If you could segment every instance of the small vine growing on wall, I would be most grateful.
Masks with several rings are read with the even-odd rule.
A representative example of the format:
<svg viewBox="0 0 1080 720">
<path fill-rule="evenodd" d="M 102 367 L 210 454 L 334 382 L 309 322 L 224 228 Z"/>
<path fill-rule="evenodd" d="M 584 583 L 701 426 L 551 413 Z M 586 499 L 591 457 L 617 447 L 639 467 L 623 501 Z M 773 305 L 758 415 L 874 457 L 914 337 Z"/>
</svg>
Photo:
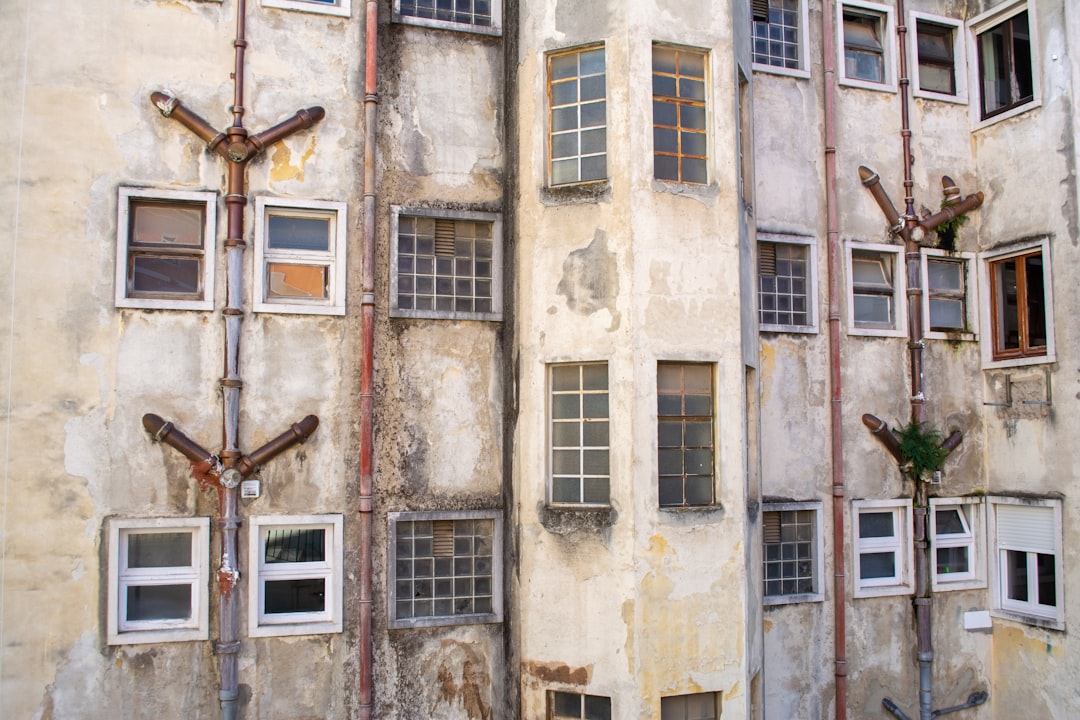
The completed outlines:
<svg viewBox="0 0 1080 720">
<path fill-rule="evenodd" d="M 939 247 L 946 250 L 951 251 L 956 250 L 956 238 L 961 228 L 969 219 L 966 214 L 960 214 L 939 224 L 935 229 L 939 240 Z M 942 201 L 942 208 L 946 207 L 946 203 Z"/>
<path fill-rule="evenodd" d="M 912 419 L 906 424 L 892 430 L 899 441 L 900 452 L 903 459 L 900 469 L 903 473 L 916 480 L 927 478 L 942 468 L 950 451 L 941 447 L 945 437 L 943 433 L 935 429 L 928 423 L 919 423 Z"/>
</svg>

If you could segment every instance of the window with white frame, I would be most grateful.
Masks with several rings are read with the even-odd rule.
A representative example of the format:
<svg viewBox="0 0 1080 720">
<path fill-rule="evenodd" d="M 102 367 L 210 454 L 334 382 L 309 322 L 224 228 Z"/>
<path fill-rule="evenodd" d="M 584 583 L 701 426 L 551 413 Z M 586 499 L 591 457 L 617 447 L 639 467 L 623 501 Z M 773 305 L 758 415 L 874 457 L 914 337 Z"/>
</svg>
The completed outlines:
<svg viewBox="0 0 1080 720">
<path fill-rule="evenodd" d="M 838 25 L 842 30 L 842 41 L 838 50 L 840 54 L 840 80 L 842 84 L 878 90 L 895 90 L 895 32 L 892 7 L 877 3 L 848 0 L 837 4 Z"/>
<path fill-rule="evenodd" d="M 913 590 L 912 575 L 910 566 L 912 529 L 911 500 L 864 500 L 853 502 L 853 545 L 856 559 L 855 566 L 855 597 L 869 597 L 902 594 Z"/>
<path fill-rule="evenodd" d="M 351 0 L 262 0 L 262 6 L 269 7 L 347 17 L 351 16 Z"/>
<path fill-rule="evenodd" d="M 389 596 L 389 626 L 395 628 L 502 622 L 501 552 L 502 520 L 498 509 L 452 512 L 394 512 L 389 514 L 390 549 L 389 558 L 392 580 Z"/>
<path fill-rule="evenodd" d="M 109 644 L 205 640 L 208 636 L 209 518 L 157 518 L 153 519 L 113 519 L 108 522 L 108 603 L 107 634 Z"/>
<path fill-rule="evenodd" d="M 993 612 L 997 616 L 1064 630 L 1064 582 L 1062 536 L 1062 504 L 1057 499 L 1025 499 L 1006 497 L 989 497 L 991 547 L 992 556 L 990 560 Z"/>
<path fill-rule="evenodd" d="M 343 593 L 343 517 L 337 514 L 292 516 L 252 516 L 249 521 L 249 634 L 254 637 L 335 633 L 342 631 Z"/>
<path fill-rule="evenodd" d="M 812 238 L 770 234 L 758 232 L 758 296 L 760 329 L 764 331 L 795 332 L 817 332 L 816 289 L 816 244 Z"/>
<path fill-rule="evenodd" d="M 984 296 L 983 331 L 989 342 L 983 344 L 984 366 L 997 367 L 1053 362 L 1055 357 L 1049 239 L 1044 238 L 1037 241 L 1021 243 L 981 254 L 981 281 Z"/>
<path fill-rule="evenodd" d="M 395 207 L 392 218 L 392 233 L 395 239 L 391 246 L 390 316 L 397 317 L 498 321 L 502 320 L 502 225 L 500 216 L 494 213 Z"/>
<path fill-rule="evenodd" d="M 340 315 L 345 314 L 346 254 L 346 203 L 339 202 L 257 197 L 255 205 L 255 235 L 254 310 L 258 312 Z"/>
<path fill-rule="evenodd" d="M 611 709 L 611 697 L 556 691 L 552 691 L 548 693 L 549 712 L 547 717 L 551 720 L 610 720 L 612 716 Z"/>
<path fill-rule="evenodd" d="M 1033 60 L 1036 56 L 1034 38 L 1034 5 L 1025 1 L 998 7 L 969 20 L 969 27 L 973 36 L 974 60 L 972 70 L 979 93 L 977 121 L 993 121 L 1018 114 L 1038 104 L 1039 100 L 1039 87 L 1038 66 Z"/>
<path fill-rule="evenodd" d="M 552 504 L 608 505 L 610 498 L 610 467 L 608 368 L 607 363 L 554 364 L 549 368 L 550 397 L 551 491 L 550 500 Z"/>
<path fill-rule="evenodd" d="M 854 334 L 901 337 L 906 335 L 906 314 L 902 310 L 902 301 L 906 287 L 904 280 L 902 246 L 864 243 L 849 243 L 847 247 L 848 275 L 850 282 L 850 291 L 848 307 L 849 333 Z"/>
<path fill-rule="evenodd" d="M 661 180 L 685 183 L 703 184 L 707 182 L 708 133 L 706 68 L 708 55 L 702 51 L 655 44 L 653 48 L 652 76 L 653 104 L 654 177 Z"/>
<path fill-rule="evenodd" d="M 985 535 L 982 500 L 969 498 L 931 498 L 930 505 L 929 533 L 931 550 L 932 588 L 937 591 L 985 587 L 985 562 L 982 549 L 985 545 Z"/>
<path fill-rule="evenodd" d="M 719 692 L 705 692 L 664 697 L 661 698 L 661 711 L 660 720 L 716 720 L 721 717 L 721 697 Z"/>
<path fill-rule="evenodd" d="M 965 57 L 965 38 L 961 22 L 954 19 L 912 11 L 910 15 L 909 29 L 914 28 L 914 42 L 910 44 L 911 56 L 909 64 L 913 71 L 912 84 L 914 94 L 919 97 L 954 102 L 965 102 L 967 98 L 967 80 L 962 63 Z"/>
<path fill-rule="evenodd" d="M 715 456 L 714 419 L 714 365 L 701 363 L 659 362 L 657 370 L 658 440 L 658 494 L 660 507 L 704 506 L 714 503 Z"/>
<path fill-rule="evenodd" d="M 923 325 L 925 337 L 931 339 L 975 339 L 976 318 L 975 318 L 973 257 L 972 253 L 953 253 L 925 247 L 920 255 L 923 293 L 922 302 Z"/>
<path fill-rule="evenodd" d="M 763 506 L 764 579 L 764 604 L 768 605 L 823 600 L 821 569 L 823 542 L 820 532 L 822 503 L 818 502 L 799 503 L 768 503 Z"/>
<path fill-rule="evenodd" d="M 216 217 L 216 194 L 211 192 L 166 190 L 145 188 L 120 187 L 118 195 L 117 244 L 115 280 L 115 303 L 117 307 L 159 309 L 213 310 Z"/>
<path fill-rule="evenodd" d="M 759 0 L 753 4 L 756 9 L 760 5 L 763 12 L 755 13 L 752 18 L 752 32 L 753 36 L 752 57 L 755 69 L 804 77 L 809 75 L 805 50 L 808 46 L 807 27 L 807 0 Z"/>
<path fill-rule="evenodd" d="M 393 22 L 492 35 L 501 35 L 502 23 L 502 0 L 393 0 Z"/>
<path fill-rule="evenodd" d="M 606 147 L 606 74 L 605 51 L 602 45 L 554 53 L 547 56 L 549 112 L 549 124 L 550 184 L 554 186 L 603 180 L 607 178 Z"/>
</svg>

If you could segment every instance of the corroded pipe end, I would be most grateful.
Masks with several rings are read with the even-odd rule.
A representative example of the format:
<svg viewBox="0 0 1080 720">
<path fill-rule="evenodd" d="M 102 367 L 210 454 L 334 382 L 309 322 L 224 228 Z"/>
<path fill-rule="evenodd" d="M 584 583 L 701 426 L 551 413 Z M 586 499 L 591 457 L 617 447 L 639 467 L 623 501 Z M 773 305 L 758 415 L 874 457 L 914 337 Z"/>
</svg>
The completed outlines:
<svg viewBox="0 0 1080 720">
<path fill-rule="evenodd" d="M 955 430 L 941 443 L 940 447 L 945 450 L 950 452 L 961 444 L 963 437 L 963 433 L 959 430 Z"/>
<path fill-rule="evenodd" d="M 143 416 L 142 421 L 143 427 L 151 434 L 156 436 L 165 425 L 166 421 L 158 415 L 150 413 L 148 413 Z"/>
<path fill-rule="evenodd" d="M 175 108 L 180 102 L 175 96 L 163 91 L 152 92 L 150 97 L 152 102 L 158 109 L 163 116 L 169 117 Z"/>
<path fill-rule="evenodd" d="M 865 166 L 859 166 L 858 170 L 861 181 L 864 185 L 870 185 L 878 178 L 877 174 L 869 168 Z"/>
<path fill-rule="evenodd" d="M 303 436 L 300 442 L 306 442 L 317 429 L 319 425 L 319 418 L 314 415 L 308 415 L 293 426 L 294 431 Z"/>
<path fill-rule="evenodd" d="M 307 122 L 307 126 L 309 127 L 313 124 L 318 122 L 325 118 L 326 113 L 324 108 L 320 106 L 314 106 L 298 112 Z"/>
<path fill-rule="evenodd" d="M 875 434 L 879 433 L 886 428 L 886 423 L 885 423 L 875 416 L 871 414 L 865 414 L 861 417 L 863 424 Z"/>
</svg>

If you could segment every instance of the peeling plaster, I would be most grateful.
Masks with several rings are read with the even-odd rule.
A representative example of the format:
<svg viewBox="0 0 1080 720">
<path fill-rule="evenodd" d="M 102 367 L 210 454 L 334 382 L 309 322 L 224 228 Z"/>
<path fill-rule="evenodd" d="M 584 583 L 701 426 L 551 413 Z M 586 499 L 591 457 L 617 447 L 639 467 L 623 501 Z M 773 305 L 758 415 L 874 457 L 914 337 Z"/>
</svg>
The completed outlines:
<svg viewBox="0 0 1080 720">
<path fill-rule="evenodd" d="M 616 331 L 622 322 L 615 303 L 619 288 L 618 268 L 615 254 L 608 249 L 606 232 L 599 228 L 595 231 L 592 241 L 587 247 L 571 252 L 562 265 L 563 273 L 557 287 L 557 292 L 566 298 L 568 308 L 579 315 L 587 316 L 605 309 L 612 315 L 608 332 Z"/>
</svg>

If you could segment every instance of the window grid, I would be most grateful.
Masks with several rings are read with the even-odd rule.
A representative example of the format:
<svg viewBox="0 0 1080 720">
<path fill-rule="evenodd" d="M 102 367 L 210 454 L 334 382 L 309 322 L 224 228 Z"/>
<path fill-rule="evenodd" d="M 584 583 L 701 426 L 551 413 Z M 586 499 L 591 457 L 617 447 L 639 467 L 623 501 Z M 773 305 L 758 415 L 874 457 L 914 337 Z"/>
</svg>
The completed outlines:
<svg viewBox="0 0 1080 720">
<path fill-rule="evenodd" d="M 441 520 L 398 520 L 395 524 L 395 581 L 396 587 L 395 620 L 420 618 L 486 615 L 495 612 L 493 597 L 493 557 L 495 521 L 488 519 L 445 519 Z"/>
<path fill-rule="evenodd" d="M 492 313 L 494 309 L 494 247 L 492 223 L 457 219 L 403 216 L 399 218 L 397 242 L 397 308 L 403 310 L 476 313 Z"/>
<path fill-rule="evenodd" d="M 714 466 L 713 389 L 712 366 L 703 364 L 659 363 L 658 368 L 658 463 L 659 505 L 668 507 L 709 505 L 713 503 Z"/>
<path fill-rule="evenodd" d="M 917 52 L 919 89 L 923 91 L 951 95 L 957 95 L 956 73 L 954 53 L 954 27 L 925 20 L 919 19 L 916 22 L 916 48 Z"/>
<path fill-rule="evenodd" d="M 658 46 L 653 47 L 654 174 L 657 179 L 688 183 L 703 184 L 707 182 L 707 125 L 705 73 L 706 55 L 701 52 Z"/>
<path fill-rule="evenodd" d="M 493 26 L 492 0 L 398 0 L 400 15 L 485 27 Z"/>
<path fill-rule="evenodd" d="M 764 512 L 765 576 L 765 596 L 775 596 L 817 593 L 814 569 L 814 555 L 816 512 L 812 510 L 791 510 L 787 511 L 768 511 Z"/>
<path fill-rule="evenodd" d="M 552 476 L 551 503 L 590 504 L 606 505 L 609 501 L 610 485 L 608 368 L 604 363 L 589 363 L 551 366 L 551 450 Z"/>
<path fill-rule="evenodd" d="M 1046 356 L 1047 352 L 1047 331 L 1044 278 L 1043 250 L 1039 250 L 992 261 L 988 264 L 990 272 L 993 349 L 993 360 Z"/>
<path fill-rule="evenodd" d="M 799 33 L 798 20 L 800 0 L 768 0 L 769 7 L 768 22 L 753 20 L 753 62 L 782 68 L 799 69 L 800 65 L 799 50 Z"/>
<path fill-rule="evenodd" d="M 808 246 L 771 242 L 759 242 L 759 322 L 765 325 L 809 326 L 808 265 Z"/>
<path fill-rule="evenodd" d="M 601 180 L 607 177 L 606 156 L 606 76 L 604 47 L 599 47 L 551 55 L 548 59 L 550 181 L 552 185 L 558 185 Z"/>
<path fill-rule="evenodd" d="M 611 699 L 607 697 L 565 692 L 554 691 L 549 694 L 550 719 L 555 720 L 611 720 Z"/>
</svg>

